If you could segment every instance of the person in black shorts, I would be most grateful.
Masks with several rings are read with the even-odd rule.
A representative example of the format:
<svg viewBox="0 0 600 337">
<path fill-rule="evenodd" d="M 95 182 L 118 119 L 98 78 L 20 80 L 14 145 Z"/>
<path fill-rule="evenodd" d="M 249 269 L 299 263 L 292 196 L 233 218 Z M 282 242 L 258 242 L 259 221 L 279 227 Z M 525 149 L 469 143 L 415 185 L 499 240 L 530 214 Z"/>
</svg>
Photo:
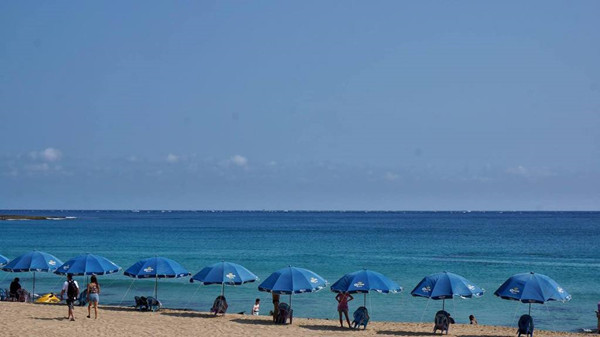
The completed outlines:
<svg viewBox="0 0 600 337">
<path fill-rule="evenodd" d="M 66 292 L 67 296 L 66 303 L 68 307 L 68 319 L 74 322 L 74 310 L 73 312 L 74 303 L 77 299 L 79 294 L 79 287 L 77 282 L 72 278 L 72 274 L 67 274 L 67 279 L 64 283 L 60 295 L 62 301 Z"/>
</svg>

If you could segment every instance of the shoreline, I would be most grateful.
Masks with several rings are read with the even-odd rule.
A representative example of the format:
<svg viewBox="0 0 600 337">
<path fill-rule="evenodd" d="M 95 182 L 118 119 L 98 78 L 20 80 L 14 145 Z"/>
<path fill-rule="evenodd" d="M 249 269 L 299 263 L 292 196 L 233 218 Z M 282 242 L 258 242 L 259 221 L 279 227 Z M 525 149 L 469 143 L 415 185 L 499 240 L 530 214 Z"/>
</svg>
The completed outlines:
<svg viewBox="0 0 600 337">
<path fill-rule="evenodd" d="M 423 323 L 412 323 L 373 321 L 369 322 L 367 329 L 359 332 L 346 328 L 340 328 L 337 320 L 302 318 L 295 318 L 292 325 L 274 325 L 271 317 L 266 315 L 256 316 L 230 313 L 223 316 L 215 316 L 209 313 L 187 310 L 163 309 L 157 312 L 139 312 L 130 307 L 108 306 L 99 305 L 99 319 L 90 318 L 86 318 L 88 307 L 75 307 L 75 322 L 66 320 L 67 306 L 59 304 L 37 304 L 13 302 L 0 302 L 0 315 L 5 322 L 12 322 L 3 326 L 3 333 L 10 335 L 70 336 L 93 333 L 97 336 L 110 336 L 115 335 L 132 336 L 149 335 L 160 336 L 210 334 L 214 336 L 248 335 L 257 336 L 324 336 L 346 335 L 350 333 L 359 333 L 364 336 L 432 336 L 433 322 Z M 459 336 L 464 337 L 487 336 L 505 337 L 516 335 L 516 327 L 480 325 L 452 324 L 448 336 Z M 554 331 L 535 330 L 535 336 L 562 336 L 571 337 L 582 336 L 582 333 Z"/>
<path fill-rule="evenodd" d="M 16 215 L 4 214 L 0 214 L 0 221 L 16 221 L 37 220 L 60 220 L 71 219 L 75 217 L 59 216 L 49 216 L 27 215 Z"/>
</svg>

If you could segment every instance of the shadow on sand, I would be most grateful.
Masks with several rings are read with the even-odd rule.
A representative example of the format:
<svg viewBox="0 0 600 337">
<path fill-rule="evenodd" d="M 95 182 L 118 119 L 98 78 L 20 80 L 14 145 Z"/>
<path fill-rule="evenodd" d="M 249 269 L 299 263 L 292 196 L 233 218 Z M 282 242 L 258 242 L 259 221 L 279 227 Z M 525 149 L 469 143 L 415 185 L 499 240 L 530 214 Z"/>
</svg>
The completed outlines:
<svg viewBox="0 0 600 337">
<path fill-rule="evenodd" d="M 432 332 L 421 332 L 401 331 L 387 331 L 381 330 L 376 333 L 378 334 L 390 335 L 409 336 L 440 336 L 440 334 L 436 334 Z"/>
<path fill-rule="evenodd" d="M 170 311 L 168 312 L 159 312 L 159 314 L 169 316 L 177 317 L 194 318 L 213 318 L 222 317 L 222 315 L 217 315 L 206 313 L 197 312 L 191 311 Z"/>
<path fill-rule="evenodd" d="M 233 319 L 230 321 L 237 323 L 251 325 L 266 325 L 270 326 L 272 325 L 276 325 L 273 321 L 269 320 L 257 319 Z"/>
<path fill-rule="evenodd" d="M 341 327 L 333 325 L 313 325 L 303 324 L 298 326 L 301 328 L 318 331 L 328 331 L 332 332 L 337 331 L 354 331 L 354 329 L 351 329 L 347 327 Z"/>
<path fill-rule="evenodd" d="M 99 306 L 98 309 L 101 310 L 111 311 L 126 312 L 131 312 L 140 311 L 132 307 L 126 307 L 108 306 Z"/>
<path fill-rule="evenodd" d="M 48 321 L 64 321 L 68 320 L 67 318 L 63 317 L 50 318 L 34 317 L 33 319 L 37 320 Z"/>
</svg>

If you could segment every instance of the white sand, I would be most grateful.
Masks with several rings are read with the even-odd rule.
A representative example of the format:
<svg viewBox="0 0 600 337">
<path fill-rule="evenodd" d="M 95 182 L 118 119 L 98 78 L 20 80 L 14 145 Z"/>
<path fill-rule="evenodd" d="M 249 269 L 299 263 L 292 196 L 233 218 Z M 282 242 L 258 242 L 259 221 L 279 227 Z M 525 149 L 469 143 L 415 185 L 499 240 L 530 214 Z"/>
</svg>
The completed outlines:
<svg viewBox="0 0 600 337">
<path fill-rule="evenodd" d="M 115 307 L 100 307 L 98 319 L 90 318 L 86 318 L 88 307 L 75 307 L 75 321 L 66 320 L 67 307 L 63 305 L 50 305 L 6 302 L 0 302 L 0 316 L 2 324 L 0 328 L 0 336 L 175 336 L 329 336 L 354 334 L 362 336 L 432 336 L 433 323 L 370 322 L 366 331 L 357 331 L 339 328 L 339 321 L 330 320 L 295 318 L 292 325 L 274 325 L 270 316 L 248 316 L 233 314 L 216 317 L 210 314 L 190 311 L 164 310 L 155 313 L 149 312 L 138 312 L 131 308 Z M 478 325 L 474 326 L 457 324 L 451 326 L 449 336 L 473 337 L 478 336 L 495 336 L 512 337 L 516 336 L 516 328 Z M 580 336 L 583 334 L 541 331 L 537 330 L 535 336 Z"/>
</svg>

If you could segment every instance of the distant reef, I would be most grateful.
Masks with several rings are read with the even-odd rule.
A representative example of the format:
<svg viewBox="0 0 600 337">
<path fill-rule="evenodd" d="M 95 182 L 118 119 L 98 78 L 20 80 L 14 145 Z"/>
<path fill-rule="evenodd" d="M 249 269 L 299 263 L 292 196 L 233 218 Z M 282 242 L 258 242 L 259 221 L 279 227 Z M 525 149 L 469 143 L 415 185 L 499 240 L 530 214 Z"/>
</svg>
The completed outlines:
<svg viewBox="0 0 600 337">
<path fill-rule="evenodd" d="M 66 217 L 48 216 L 42 216 L 22 215 L 4 215 L 0 214 L 0 220 L 51 220 L 66 219 Z"/>
</svg>

